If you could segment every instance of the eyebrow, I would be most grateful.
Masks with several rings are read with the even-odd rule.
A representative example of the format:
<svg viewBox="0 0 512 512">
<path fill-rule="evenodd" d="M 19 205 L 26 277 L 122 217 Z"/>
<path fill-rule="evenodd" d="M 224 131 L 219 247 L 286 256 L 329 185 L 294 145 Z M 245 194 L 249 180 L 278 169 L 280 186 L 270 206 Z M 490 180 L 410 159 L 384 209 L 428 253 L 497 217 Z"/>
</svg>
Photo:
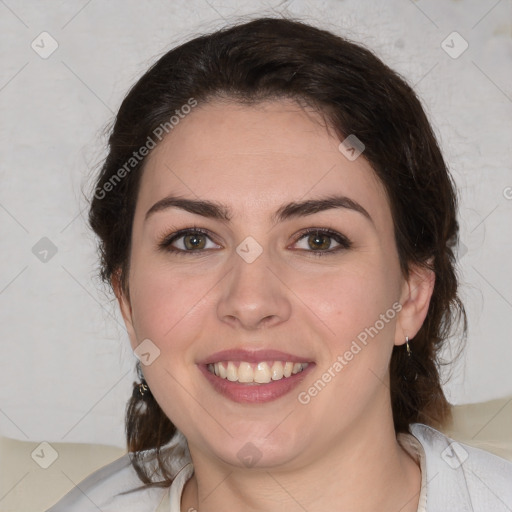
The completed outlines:
<svg viewBox="0 0 512 512">
<path fill-rule="evenodd" d="M 274 224 L 280 222 L 293 218 L 311 215 L 319 212 L 334 209 L 347 209 L 360 213 L 374 225 L 373 219 L 364 207 L 357 202 L 345 196 L 337 195 L 330 196 L 289 203 L 282 206 L 270 217 Z M 233 215 L 231 210 L 227 205 L 214 201 L 184 198 L 174 196 L 170 195 L 156 202 L 146 213 L 145 220 L 154 214 L 172 208 L 178 208 L 203 217 L 219 220 L 226 223 L 231 221 Z"/>
</svg>

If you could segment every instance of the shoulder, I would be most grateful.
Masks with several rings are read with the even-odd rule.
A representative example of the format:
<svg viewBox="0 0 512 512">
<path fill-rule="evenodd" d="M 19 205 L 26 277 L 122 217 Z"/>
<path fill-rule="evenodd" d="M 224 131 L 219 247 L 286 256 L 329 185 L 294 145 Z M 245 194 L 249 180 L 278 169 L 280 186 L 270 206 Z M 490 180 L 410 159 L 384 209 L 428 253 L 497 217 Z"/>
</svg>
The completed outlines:
<svg viewBox="0 0 512 512">
<path fill-rule="evenodd" d="M 169 496 L 170 487 L 145 487 L 139 489 L 143 484 L 132 465 L 130 456 L 134 454 L 128 453 L 118 459 L 96 471 L 79 483 L 47 512 L 101 512 L 155 512 Z M 166 461 L 166 467 L 172 474 L 177 475 L 191 461 L 186 440 L 181 431 L 177 431 L 171 440 L 165 445 L 161 447 L 160 453 Z M 159 480 L 161 476 L 156 458 L 155 449 L 149 449 L 139 453 L 141 460 L 149 474 Z"/>
<path fill-rule="evenodd" d="M 493 512 L 510 512 L 512 508 L 512 462 L 499 457 L 481 449 L 457 442 L 432 427 L 419 423 L 415 423 L 410 426 L 411 434 L 419 441 L 425 451 L 425 458 L 427 489 L 427 512 L 435 512 L 452 510 L 478 512 L 493 510 Z"/>
<path fill-rule="evenodd" d="M 94 472 L 78 484 L 51 508 L 46 512 L 99 512 L 112 512 L 122 510 L 126 512 L 154 512 L 165 495 L 170 491 L 166 488 L 153 487 L 135 491 L 133 490 L 143 485 L 132 465 L 128 453 L 122 457 Z"/>
</svg>

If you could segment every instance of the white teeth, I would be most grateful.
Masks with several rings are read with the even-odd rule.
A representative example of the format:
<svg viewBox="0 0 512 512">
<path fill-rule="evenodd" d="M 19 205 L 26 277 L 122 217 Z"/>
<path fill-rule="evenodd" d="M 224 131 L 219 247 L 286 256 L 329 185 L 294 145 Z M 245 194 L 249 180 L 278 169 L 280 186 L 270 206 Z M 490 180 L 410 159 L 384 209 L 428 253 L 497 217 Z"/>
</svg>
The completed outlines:
<svg viewBox="0 0 512 512">
<path fill-rule="evenodd" d="M 227 366 L 227 379 L 233 382 L 238 380 L 238 371 L 236 367 L 233 362 L 230 361 Z M 216 366 L 220 363 L 215 363 L 214 366 Z"/>
<path fill-rule="evenodd" d="M 272 375 L 272 380 L 279 380 L 283 378 L 283 367 L 282 363 L 278 362 L 274 362 L 271 369 Z"/>
<path fill-rule="evenodd" d="M 254 372 L 252 367 L 249 363 L 245 362 L 241 362 L 238 369 L 238 381 L 244 383 L 254 382 Z"/>
<path fill-rule="evenodd" d="M 301 363 L 296 363 L 293 365 L 292 372 L 294 374 L 302 370 L 302 366 Z"/>
<path fill-rule="evenodd" d="M 289 377 L 304 370 L 308 365 L 308 363 L 299 363 L 275 361 L 271 363 L 264 361 L 254 364 L 246 362 L 239 362 L 238 366 L 232 361 L 208 364 L 208 370 L 220 378 L 226 379 L 232 382 L 263 384 Z"/>
<path fill-rule="evenodd" d="M 271 375 L 269 366 L 266 362 L 262 362 L 257 365 L 255 372 L 254 370 L 254 381 L 258 383 L 267 383 L 271 381 Z"/>
<path fill-rule="evenodd" d="M 214 366 L 219 369 L 218 370 L 219 373 L 216 373 L 216 375 L 221 377 L 222 378 L 226 379 L 227 377 L 227 372 L 226 368 L 222 365 L 221 364 L 217 364 L 215 365 Z"/>
</svg>

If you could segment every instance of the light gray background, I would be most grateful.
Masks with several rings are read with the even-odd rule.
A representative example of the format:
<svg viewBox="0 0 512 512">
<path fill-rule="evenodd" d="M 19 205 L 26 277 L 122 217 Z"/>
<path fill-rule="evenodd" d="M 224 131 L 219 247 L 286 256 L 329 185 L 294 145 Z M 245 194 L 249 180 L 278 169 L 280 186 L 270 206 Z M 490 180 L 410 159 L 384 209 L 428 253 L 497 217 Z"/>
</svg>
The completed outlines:
<svg viewBox="0 0 512 512">
<path fill-rule="evenodd" d="M 2 242 L 0 277 L 1 356 L 0 361 L 0 434 L 18 439 L 109 443 L 124 447 L 123 427 L 124 407 L 131 391 L 135 361 L 117 307 L 95 278 L 97 266 L 94 240 L 85 223 L 87 204 L 82 191 L 89 192 L 93 173 L 103 157 L 106 138 L 101 134 L 130 86 L 160 54 L 193 35 L 212 30 L 240 16 L 288 13 L 366 44 L 414 85 L 426 106 L 461 194 L 461 247 L 460 272 L 470 324 L 467 350 L 445 388 L 452 403 L 469 403 L 512 394 L 510 323 L 512 312 L 511 216 L 512 212 L 512 158 L 511 1 L 408 1 L 306 0 L 253 2 L 204 0 L 182 1 L 54 1 L 36 2 L 0 0 L 0 35 L 2 63 L 0 70 L 0 234 Z M 45 236 L 58 248 L 56 254 L 43 263 L 31 249 Z M 457 58 L 450 57 L 441 46 L 443 41 L 457 53 L 464 41 L 448 37 L 455 30 L 470 46 Z M 58 42 L 58 49 L 45 60 L 31 47 L 33 40 L 39 52 L 50 49 L 49 36 L 39 36 L 45 30 Z"/>
</svg>

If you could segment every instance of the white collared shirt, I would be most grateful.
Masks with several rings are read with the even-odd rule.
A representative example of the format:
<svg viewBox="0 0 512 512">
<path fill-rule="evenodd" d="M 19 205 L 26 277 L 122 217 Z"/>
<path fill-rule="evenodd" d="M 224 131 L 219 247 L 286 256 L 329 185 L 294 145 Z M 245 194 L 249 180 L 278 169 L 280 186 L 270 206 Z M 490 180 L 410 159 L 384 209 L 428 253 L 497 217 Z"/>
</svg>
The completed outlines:
<svg viewBox="0 0 512 512">
<path fill-rule="evenodd" d="M 480 449 L 456 442 L 435 429 L 423 424 L 415 423 L 410 426 L 411 434 L 398 434 L 397 438 L 402 447 L 420 464 L 422 480 L 417 512 L 512 512 L 512 462 Z M 183 488 L 193 473 L 193 466 L 187 449 L 183 447 L 184 437 L 179 433 L 165 448 L 181 446 L 180 455 L 169 462 L 176 476 L 171 486 L 166 488 L 155 487 L 129 492 L 142 484 L 131 464 L 128 454 L 96 471 L 80 483 L 47 512 L 107 512 L 179 512 Z"/>
</svg>

